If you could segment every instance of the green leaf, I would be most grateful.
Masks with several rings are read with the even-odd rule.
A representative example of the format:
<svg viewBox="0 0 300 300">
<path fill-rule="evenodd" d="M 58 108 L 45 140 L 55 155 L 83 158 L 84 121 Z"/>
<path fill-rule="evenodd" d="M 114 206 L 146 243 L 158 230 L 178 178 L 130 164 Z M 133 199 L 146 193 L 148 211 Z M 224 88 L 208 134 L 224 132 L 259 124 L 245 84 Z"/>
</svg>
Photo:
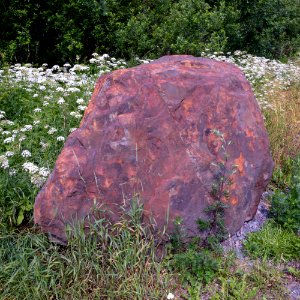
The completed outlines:
<svg viewBox="0 0 300 300">
<path fill-rule="evenodd" d="M 20 210 L 18 216 L 17 221 L 17 225 L 20 225 L 24 219 L 24 211 L 22 210 Z"/>
</svg>

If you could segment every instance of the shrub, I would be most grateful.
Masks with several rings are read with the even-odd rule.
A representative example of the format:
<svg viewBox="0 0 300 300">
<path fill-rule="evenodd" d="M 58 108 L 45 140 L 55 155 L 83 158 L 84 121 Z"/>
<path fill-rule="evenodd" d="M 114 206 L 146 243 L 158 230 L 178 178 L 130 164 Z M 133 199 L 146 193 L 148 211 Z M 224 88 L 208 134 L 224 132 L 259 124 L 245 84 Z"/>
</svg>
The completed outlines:
<svg viewBox="0 0 300 300">
<path fill-rule="evenodd" d="M 202 51 L 208 48 L 212 51 L 221 51 L 225 49 L 227 42 L 226 28 L 235 22 L 236 16 L 236 12 L 231 8 L 226 7 L 224 2 L 218 7 L 213 8 L 204 1 L 181 0 L 177 1 L 158 2 L 154 8 L 146 7 L 134 15 L 129 18 L 128 22 L 116 30 L 116 42 L 118 46 L 117 50 L 123 55 L 129 56 L 134 55 L 155 57 L 167 54 L 191 54 L 200 56 Z"/>
<path fill-rule="evenodd" d="M 219 261 L 215 258 L 213 253 L 207 250 L 203 250 L 199 251 L 191 248 L 186 251 L 186 252 L 175 254 L 170 262 L 170 267 L 178 273 L 180 278 L 183 283 L 188 283 L 194 285 L 198 282 L 208 283 L 213 279 L 219 268 Z"/>
<path fill-rule="evenodd" d="M 250 53 L 266 57 L 284 57 L 292 55 L 298 51 L 300 44 L 299 31 L 300 33 L 300 4 L 299 0 L 252 0 L 250 4 L 249 1 L 237 0 L 226 0 L 226 3 L 234 6 L 240 13 L 238 22 L 240 25 L 240 37 L 236 39 L 230 39 L 230 45 L 231 49 L 242 49 L 247 51 Z"/>
<path fill-rule="evenodd" d="M 75 62 L 76 57 L 86 60 L 91 53 L 95 51 L 108 52 L 112 54 L 129 58 L 133 55 L 138 55 L 144 57 L 157 57 L 168 53 L 201 55 L 201 51 L 208 49 L 212 51 L 234 50 L 238 49 L 245 50 L 251 53 L 271 57 L 285 57 L 293 54 L 299 49 L 300 41 L 299 0 L 255 0 L 251 2 L 239 0 L 224 0 L 220 1 L 206 0 L 165 0 L 151 1 L 134 0 L 130 1 L 102 0 L 98 1 L 80 0 L 29 1 L 13 0 L 2 0 L 0 6 L 0 62 L 30 62 L 41 63 L 45 61 L 53 63 Z"/>
</svg>

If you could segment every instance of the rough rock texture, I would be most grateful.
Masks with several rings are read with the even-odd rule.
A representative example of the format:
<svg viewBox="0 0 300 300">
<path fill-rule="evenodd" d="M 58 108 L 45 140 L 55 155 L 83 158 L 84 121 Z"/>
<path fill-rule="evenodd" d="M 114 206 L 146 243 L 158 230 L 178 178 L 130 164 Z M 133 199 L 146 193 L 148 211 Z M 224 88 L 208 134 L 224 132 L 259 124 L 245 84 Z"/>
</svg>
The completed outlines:
<svg viewBox="0 0 300 300">
<path fill-rule="evenodd" d="M 79 129 L 72 133 L 68 138 L 51 175 L 36 199 L 34 215 L 36 221 L 44 230 L 61 239 L 65 239 L 64 229 L 66 224 L 77 218 L 84 219 L 92 213 L 95 204 L 107 207 L 117 213 L 122 205 L 127 205 L 135 192 L 140 192 L 144 206 L 145 216 L 156 220 L 159 229 L 166 224 L 167 215 L 170 225 L 176 216 L 181 217 L 189 235 L 194 235 L 198 233 L 195 221 L 200 217 L 205 217 L 204 208 L 213 201 L 210 195 L 211 188 L 215 173 L 211 163 L 220 159 L 221 143 L 210 130 L 217 129 L 225 135 L 225 140 L 233 142 L 227 149 L 229 156 L 228 169 L 233 164 L 237 165 L 238 171 L 233 177 L 233 183 L 227 203 L 230 207 L 226 210 L 226 225 L 231 233 L 236 232 L 244 222 L 254 216 L 261 196 L 270 178 L 273 166 L 269 150 L 269 144 L 261 113 L 250 86 L 241 71 L 233 65 L 208 59 L 185 56 L 167 56 L 150 63 L 129 69 L 119 70 L 100 77 Z"/>
<path fill-rule="evenodd" d="M 264 192 L 262 195 L 261 200 L 259 204 L 255 215 L 252 220 L 245 222 L 242 226 L 234 235 L 230 235 L 229 238 L 221 243 L 223 248 L 224 252 L 234 251 L 238 259 L 245 260 L 245 256 L 243 252 L 243 244 L 246 239 L 248 234 L 260 230 L 268 219 L 269 209 L 270 204 L 267 199 L 270 194 L 269 192 Z"/>
</svg>

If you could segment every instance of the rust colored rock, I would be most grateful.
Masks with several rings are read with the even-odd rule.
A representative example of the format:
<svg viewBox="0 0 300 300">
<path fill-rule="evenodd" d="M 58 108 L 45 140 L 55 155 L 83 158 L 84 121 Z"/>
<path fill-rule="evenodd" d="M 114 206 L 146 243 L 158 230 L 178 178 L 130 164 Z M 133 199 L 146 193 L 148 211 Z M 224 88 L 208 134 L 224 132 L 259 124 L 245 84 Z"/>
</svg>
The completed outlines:
<svg viewBox="0 0 300 300">
<path fill-rule="evenodd" d="M 159 228 L 165 225 L 168 214 L 170 225 L 176 216 L 180 216 L 187 231 L 192 236 L 198 234 L 196 219 L 205 217 L 204 209 L 213 202 L 210 192 L 215 174 L 211 164 L 219 159 L 220 144 L 210 130 L 216 129 L 223 133 L 226 140 L 233 142 L 228 148 L 229 159 L 228 166 L 236 163 L 238 171 L 232 178 L 234 183 L 230 188 L 230 198 L 226 201 L 229 207 L 226 211 L 226 222 L 229 232 L 234 233 L 240 228 L 244 221 L 252 218 L 256 212 L 260 197 L 271 176 L 273 165 L 269 150 L 269 144 L 261 113 L 250 86 L 242 72 L 235 66 L 227 63 L 184 55 L 163 57 L 151 63 L 128 69 L 118 70 L 100 77 L 79 128 L 69 136 L 50 177 L 36 198 L 34 214 L 35 222 L 40 225 L 43 231 L 49 232 L 61 240 L 65 240 L 65 225 L 75 219 L 83 219 L 92 214 L 94 205 L 107 205 L 110 210 L 117 212 L 124 203 L 128 204 L 134 192 L 139 192 L 143 203 L 145 215 L 155 219 Z"/>
</svg>

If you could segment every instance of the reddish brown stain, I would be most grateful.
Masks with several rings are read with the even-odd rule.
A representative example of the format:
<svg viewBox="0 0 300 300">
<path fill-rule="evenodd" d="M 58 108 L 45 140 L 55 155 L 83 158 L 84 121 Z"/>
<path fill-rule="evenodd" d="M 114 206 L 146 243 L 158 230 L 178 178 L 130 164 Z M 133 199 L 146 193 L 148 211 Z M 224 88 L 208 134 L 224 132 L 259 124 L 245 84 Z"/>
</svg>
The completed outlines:
<svg viewBox="0 0 300 300">
<path fill-rule="evenodd" d="M 230 203 L 234 206 L 235 206 L 239 203 L 238 202 L 237 198 L 233 197 L 232 199 L 231 197 Z"/>
<path fill-rule="evenodd" d="M 242 153 L 241 152 L 238 158 L 234 160 L 234 164 L 236 165 L 238 170 L 240 173 L 240 175 L 245 175 L 244 168 L 245 159 Z"/>
<path fill-rule="evenodd" d="M 248 82 L 239 69 L 231 64 L 184 55 L 185 56 L 167 56 L 148 64 L 125 70 L 115 71 L 100 78 L 96 86 L 79 128 L 68 137 L 63 150 L 48 181 L 36 198 L 34 215 L 35 221 L 45 231 L 55 234 L 58 238 L 65 239 L 64 224 L 70 222 L 75 214 L 83 218 L 91 212 L 94 201 L 100 206 L 105 203 L 115 212 L 136 193 L 140 193 L 144 204 L 146 216 L 155 216 L 157 228 L 162 229 L 166 224 L 168 214 L 170 228 L 176 216 L 180 216 L 187 231 L 192 236 L 197 234 L 196 220 L 200 217 L 205 217 L 205 209 L 213 200 L 210 195 L 211 187 L 215 174 L 211 169 L 211 162 L 221 159 L 222 143 L 211 131 L 216 128 L 225 135 L 226 140 L 233 143 L 228 147 L 229 157 L 228 166 L 237 164 L 238 171 L 233 177 L 233 184 L 230 188 L 231 194 L 227 203 L 231 206 L 226 211 L 225 221 L 231 234 L 239 229 L 245 219 L 254 214 L 260 197 L 271 175 L 273 165 L 269 151 L 268 139 L 261 114 Z M 244 195 L 247 190 L 252 190 L 251 194 Z"/>
<path fill-rule="evenodd" d="M 254 134 L 252 130 L 248 128 L 246 128 L 245 131 L 247 137 L 249 137 L 253 138 L 254 136 Z"/>
</svg>

